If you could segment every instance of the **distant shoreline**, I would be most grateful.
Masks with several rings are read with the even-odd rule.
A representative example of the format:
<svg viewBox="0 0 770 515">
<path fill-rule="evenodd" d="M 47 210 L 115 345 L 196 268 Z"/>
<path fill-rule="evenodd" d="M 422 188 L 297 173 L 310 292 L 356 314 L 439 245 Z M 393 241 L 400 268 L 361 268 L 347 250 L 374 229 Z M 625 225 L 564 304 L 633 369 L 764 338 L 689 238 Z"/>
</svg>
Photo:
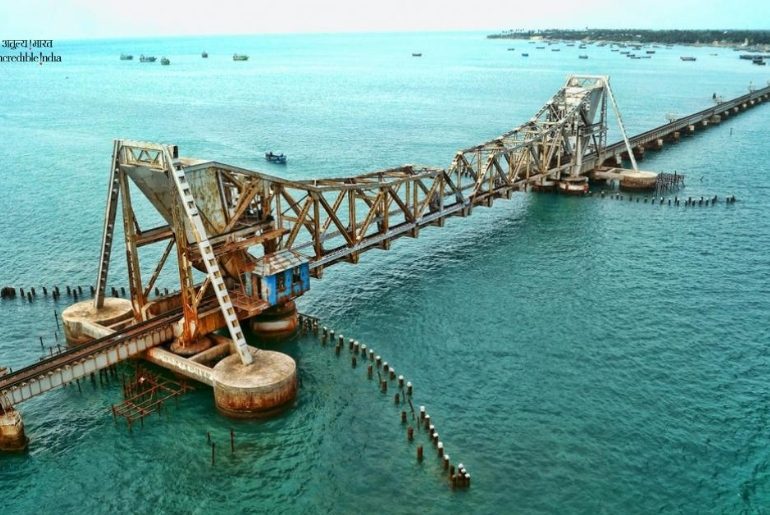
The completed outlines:
<svg viewBox="0 0 770 515">
<path fill-rule="evenodd" d="M 744 49 L 750 49 L 767 50 L 770 46 L 770 30 L 656 30 L 612 29 L 563 30 L 557 29 L 548 29 L 544 30 L 509 30 L 487 35 L 487 39 L 528 39 L 545 40 L 588 41 L 648 44 L 669 44 L 727 47 L 740 47 Z"/>
</svg>

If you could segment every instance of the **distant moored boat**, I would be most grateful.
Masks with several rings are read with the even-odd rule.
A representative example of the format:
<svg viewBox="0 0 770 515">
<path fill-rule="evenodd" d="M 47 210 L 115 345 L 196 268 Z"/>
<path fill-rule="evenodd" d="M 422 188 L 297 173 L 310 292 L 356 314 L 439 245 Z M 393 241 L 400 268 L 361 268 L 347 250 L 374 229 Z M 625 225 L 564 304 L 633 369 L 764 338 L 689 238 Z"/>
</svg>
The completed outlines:
<svg viewBox="0 0 770 515">
<path fill-rule="evenodd" d="M 422 55 L 422 53 L 411 53 L 412 57 L 421 57 Z"/>
<path fill-rule="evenodd" d="M 133 60 L 133 55 L 127 54 L 121 54 L 120 56 L 120 60 Z"/>
<path fill-rule="evenodd" d="M 521 53 L 522 57 L 528 57 L 529 55 L 529 53 L 522 53 L 522 55 Z"/>
<path fill-rule="evenodd" d="M 202 58 L 208 58 L 208 53 L 205 51 L 203 51 L 201 55 Z"/>
<path fill-rule="evenodd" d="M 244 54 L 233 54 L 233 61 L 247 61 L 249 58 L 249 56 Z"/>
<path fill-rule="evenodd" d="M 683 61 L 696 61 L 696 57 L 688 56 L 682 56 L 679 58 Z"/>
<path fill-rule="evenodd" d="M 156 57 L 152 56 L 144 56 L 143 53 L 140 57 L 140 62 L 154 62 L 158 59 Z"/>
<path fill-rule="evenodd" d="M 160 64 L 165 66 L 170 65 L 170 61 L 168 58 L 164 57 L 162 58 L 161 59 Z"/>
<path fill-rule="evenodd" d="M 579 55 L 579 59 L 588 59 L 588 55 Z"/>
</svg>

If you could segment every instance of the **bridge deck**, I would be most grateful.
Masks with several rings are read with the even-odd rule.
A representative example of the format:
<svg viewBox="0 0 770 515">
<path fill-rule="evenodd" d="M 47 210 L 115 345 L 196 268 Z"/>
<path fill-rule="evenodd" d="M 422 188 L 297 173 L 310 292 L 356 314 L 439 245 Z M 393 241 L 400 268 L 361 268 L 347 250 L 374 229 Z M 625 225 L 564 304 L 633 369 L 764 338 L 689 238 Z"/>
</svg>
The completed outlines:
<svg viewBox="0 0 770 515">
<path fill-rule="evenodd" d="M 419 228 L 432 225 L 441 225 L 447 216 L 468 216 L 474 206 L 490 206 L 494 198 L 503 198 L 546 175 L 553 175 L 561 168 L 551 168 L 545 173 L 517 175 L 510 181 L 501 176 L 489 179 L 490 188 L 482 191 L 477 187 L 485 177 L 480 174 L 470 183 L 453 183 L 446 170 L 425 169 L 418 172 L 405 169 L 397 171 L 405 177 L 395 186 L 381 182 L 382 174 L 372 174 L 372 181 L 381 190 L 377 197 L 363 195 L 362 184 L 348 181 L 344 186 L 332 185 L 327 187 L 336 191 L 362 194 L 358 199 L 378 208 L 372 207 L 361 229 L 357 231 L 354 223 L 351 231 L 334 215 L 343 198 L 341 193 L 332 210 L 321 196 L 328 181 L 314 181 L 313 185 L 299 182 L 285 184 L 302 188 L 309 193 L 302 212 L 288 194 L 283 193 L 296 215 L 293 221 L 297 227 L 310 225 L 314 235 L 313 241 L 295 243 L 292 248 L 314 247 L 319 251 L 311 263 L 311 268 L 319 270 L 335 262 L 346 260 L 356 262 L 358 253 L 369 248 L 388 245 L 390 241 L 405 235 L 416 236 Z M 11 406 L 139 354 L 173 338 L 173 327 L 183 316 L 180 309 L 122 329 L 110 335 L 77 347 L 0 377 L 0 406 Z M 629 140 L 632 147 L 640 146 L 720 115 L 767 100 L 770 90 L 768 86 L 636 135 Z M 625 143 L 620 141 L 605 147 L 600 155 L 590 154 L 583 159 L 582 168 L 586 173 L 600 165 L 607 159 L 625 152 Z M 313 224 L 304 219 L 313 204 L 318 211 L 319 202 L 330 212 L 330 218 L 321 230 L 318 216 L 314 217 Z M 406 205 L 394 190 L 413 181 L 413 204 Z M 446 189 L 453 202 L 428 207 L 433 196 L 427 193 Z M 340 235 L 346 236 L 346 244 L 324 250 L 322 244 Z M 402 213 L 402 219 L 388 226 L 388 220 L 394 213 Z M 366 227 L 383 224 L 382 232 L 368 233 Z M 431 191 L 421 183 L 422 179 L 434 181 Z M 333 221 L 338 231 L 325 231 Z M 418 202 L 418 185 L 425 193 Z M 250 313 L 257 306 L 240 306 Z M 393 200 L 399 208 L 391 211 Z M 294 244 L 295 230 L 289 240 Z M 475 173 L 466 166 L 465 173 Z"/>
</svg>

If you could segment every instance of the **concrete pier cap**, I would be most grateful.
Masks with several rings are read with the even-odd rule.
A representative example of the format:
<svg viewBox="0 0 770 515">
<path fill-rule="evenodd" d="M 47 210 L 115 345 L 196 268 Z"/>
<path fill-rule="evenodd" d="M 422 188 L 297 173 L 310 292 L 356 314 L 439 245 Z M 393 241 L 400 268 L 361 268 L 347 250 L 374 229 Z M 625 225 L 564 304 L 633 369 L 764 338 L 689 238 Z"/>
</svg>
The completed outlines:
<svg viewBox="0 0 770 515">
<path fill-rule="evenodd" d="M 284 353 L 248 347 L 254 359 L 253 363 L 244 366 L 237 354 L 232 354 L 215 365 L 213 369 L 213 387 L 215 403 L 218 410 L 228 416 L 236 418 L 262 418 L 274 415 L 289 407 L 296 397 L 297 389 L 297 368 L 294 359 Z"/>
<path fill-rule="evenodd" d="M 93 300 L 87 300 L 76 303 L 66 308 L 61 315 L 65 337 L 68 343 L 72 345 L 82 344 L 94 339 L 109 335 L 115 331 L 110 327 L 121 322 L 133 319 L 133 309 L 130 301 L 122 298 L 106 297 L 103 307 L 97 310 L 94 306 Z"/>
</svg>

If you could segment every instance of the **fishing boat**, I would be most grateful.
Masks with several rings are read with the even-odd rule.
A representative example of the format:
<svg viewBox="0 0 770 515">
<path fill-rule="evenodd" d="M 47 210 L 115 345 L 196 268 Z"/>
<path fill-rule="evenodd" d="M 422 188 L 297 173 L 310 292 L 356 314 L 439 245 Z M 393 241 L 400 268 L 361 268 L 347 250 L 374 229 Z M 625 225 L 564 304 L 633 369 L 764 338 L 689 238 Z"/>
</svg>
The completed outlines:
<svg viewBox="0 0 770 515">
<path fill-rule="evenodd" d="M 554 52 L 559 52 L 560 50 L 560 48 L 552 48 L 551 51 Z"/>
<path fill-rule="evenodd" d="M 287 159 L 286 155 L 282 153 L 278 154 L 274 153 L 271 151 L 266 153 L 265 154 L 265 159 L 270 162 L 278 164 L 286 164 Z"/>
<path fill-rule="evenodd" d="M 516 49 L 513 47 L 511 47 L 506 50 L 510 51 L 514 51 Z"/>
<path fill-rule="evenodd" d="M 235 53 L 237 54 L 233 54 L 233 61 L 247 61 L 249 58 L 249 56 L 244 54 L 239 54 Z"/>
<path fill-rule="evenodd" d="M 689 62 L 693 61 L 696 61 L 696 57 L 688 56 L 682 56 L 679 58 L 683 61 L 687 61 Z"/>
<path fill-rule="evenodd" d="M 120 56 L 120 60 L 133 60 L 133 55 L 127 54 L 121 54 Z"/>
<path fill-rule="evenodd" d="M 588 55 L 579 55 L 579 59 L 588 59 Z"/>
<path fill-rule="evenodd" d="M 522 55 L 521 53 L 522 57 L 528 57 L 529 55 L 529 53 L 522 53 Z"/>
<path fill-rule="evenodd" d="M 165 66 L 170 65 L 170 61 L 168 58 L 164 57 L 162 57 L 160 63 L 160 64 Z"/>
<path fill-rule="evenodd" d="M 757 57 L 752 60 L 752 63 L 756 65 L 764 66 L 767 64 L 766 63 L 763 57 Z"/>
<path fill-rule="evenodd" d="M 142 54 L 141 56 L 140 54 L 140 62 L 144 63 L 145 62 L 154 62 L 158 59 L 156 57 L 152 56 L 146 56 Z"/>
<path fill-rule="evenodd" d="M 646 50 L 646 54 L 654 54 L 657 52 L 654 50 Z"/>
<path fill-rule="evenodd" d="M 208 58 L 208 53 L 205 51 L 203 51 L 201 55 L 202 58 Z"/>
<path fill-rule="evenodd" d="M 411 53 L 412 57 L 421 57 L 422 55 L 422 53 Z"/>
</svg>

